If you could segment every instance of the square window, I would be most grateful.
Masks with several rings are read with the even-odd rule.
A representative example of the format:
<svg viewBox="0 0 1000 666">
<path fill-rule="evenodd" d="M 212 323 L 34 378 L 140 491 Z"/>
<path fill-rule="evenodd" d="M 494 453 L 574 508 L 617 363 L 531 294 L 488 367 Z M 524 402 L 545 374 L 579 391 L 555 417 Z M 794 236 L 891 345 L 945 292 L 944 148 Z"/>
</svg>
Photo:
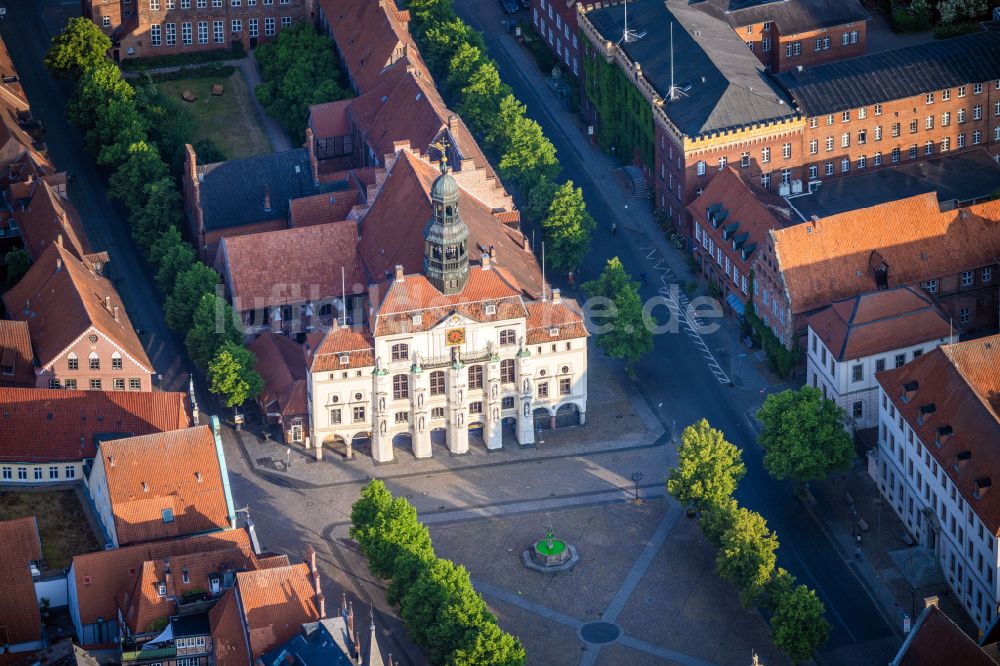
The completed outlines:
<svg viewBox="0 0 1000 666">
<path fill-rule="evenodd" d="M 65 473 L 65 477 L 68 479 L 74 479 L 76 475 L 76 468 L 72 466 L 67 465 L 64 469 Z"/>
<path fill-rule="evenodd" d="M 122 378 L 114 378 L 113 381 L 113 389 L 117 391 L 125 391 L 125 380 Z"/>
<path fill-rule="evenodd" d="M 366 420 L 366 410 L 364 406 L 355 406 L 353 409 L 353 421 L 357 423 L 358 422 L 362 422 Z"/>
<path fill-rule="evenodd" d="M 101 379 L 91 379 L 89 383 L 90 387 L 90 390 L 102 390 L 102 384 Z"/>
</svg>

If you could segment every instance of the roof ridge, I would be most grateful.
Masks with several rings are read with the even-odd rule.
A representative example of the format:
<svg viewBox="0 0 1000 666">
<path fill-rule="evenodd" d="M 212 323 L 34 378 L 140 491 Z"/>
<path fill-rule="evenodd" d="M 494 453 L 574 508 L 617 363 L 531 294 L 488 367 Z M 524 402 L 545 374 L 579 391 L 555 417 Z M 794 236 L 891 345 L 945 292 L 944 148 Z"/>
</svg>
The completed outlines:
<svg viewBox="0 0 1000 666">
<path fill-rule="evenodd" d="M 969 377 L 964 371 L 960 363 L 958 363 L 953 355 L 952 348 L 967 345 L 982 344 L 985 340 L 981 338 L 972 340 L 944 345 L 940 345 L 937 349 L 941 349 L 948 361 L 955 369 L 968 389 L 999 425 L 1000 423 L 1000 414 L 978 389 L 976 384 L 971 381 Z"/>
</svg>

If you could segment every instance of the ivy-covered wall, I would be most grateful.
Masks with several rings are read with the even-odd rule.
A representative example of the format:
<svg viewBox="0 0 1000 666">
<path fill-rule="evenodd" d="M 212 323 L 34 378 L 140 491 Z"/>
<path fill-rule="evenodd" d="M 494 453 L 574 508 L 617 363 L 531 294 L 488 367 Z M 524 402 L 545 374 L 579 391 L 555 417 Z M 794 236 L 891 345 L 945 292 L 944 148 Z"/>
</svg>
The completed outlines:
<svg viewBox="0 0 1000 666">
<path fill-rule="evenodd" d="M 655 132 L 651 105 L 614 61 L 608 62 L 602 57 L 592 58 L 589 54 L 584 57 L 584 86 L 588 99 L 596 111 L 598 120 L 595 130 L 596 139 L 603 150 L 610 153 L 612 144 L 617 155 L 628 162 L 636 149 L 647 167 L 654 168 Z M 586 40 L 585 36 L 581 35 L 581 40 Z"/>
</svg>

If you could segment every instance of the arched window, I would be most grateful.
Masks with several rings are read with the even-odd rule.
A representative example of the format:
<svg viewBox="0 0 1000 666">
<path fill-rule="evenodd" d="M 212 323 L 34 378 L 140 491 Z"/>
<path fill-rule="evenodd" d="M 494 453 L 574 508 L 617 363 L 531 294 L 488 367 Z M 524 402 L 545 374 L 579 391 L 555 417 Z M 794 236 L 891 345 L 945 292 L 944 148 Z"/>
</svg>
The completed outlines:
<svg viewBox="0 0 1000 666">
<path fill-rule="evenodd" d="M 72 352 L 68 354 L 67 361 L 69 370 L 79 370 L 79 363 L 77 355 Z"/>
<path fill-rule="evenodd" d="M 406 360 L 409 358 L 408 344 L 403 343 L 393 344 L 391 351 L 391 358 L 393 361 Z"/>
<path fill-rule="evenodd" d="M 122 358 L 119 352 L 115 351 L 111 354 L 112 364 L 112 370 L 122 370 Z"/>
<path fill-rule="evenodd" d="M 445 392 L 445 373 L 442 371 L 435 371 L 430 374 L 430 395 L 433 396 L 443 395 Z"/>
<path fill-rule="evenodd" d="M 96 352 L 91 352 L 89 355 L 89 369 L 93 371 L 100 370 L 100 361 L 98 356 Z"/>
<path fill-rule="evenodd" d="M 393 386 L 393 398 L 396 400 L 405 399 L 409 398 L 409 377 L 404 374 L 398 374 L 393 376 L 392 382 Z"/>
<path fill-rule="evenodd" d="M 327 316 L 331 316 L 333 313 L 333 307 L 332 303 L 325 303 L 320 306 L 319 312 L 319 316 L 323 317 Z"/>
<path fill-rule="evenodd" d="M 506 359 L 501 361 L 500 366 L 501 383 L 514 383 L 515 379 L 515 374 L 514 359 Z"/>
</svg>

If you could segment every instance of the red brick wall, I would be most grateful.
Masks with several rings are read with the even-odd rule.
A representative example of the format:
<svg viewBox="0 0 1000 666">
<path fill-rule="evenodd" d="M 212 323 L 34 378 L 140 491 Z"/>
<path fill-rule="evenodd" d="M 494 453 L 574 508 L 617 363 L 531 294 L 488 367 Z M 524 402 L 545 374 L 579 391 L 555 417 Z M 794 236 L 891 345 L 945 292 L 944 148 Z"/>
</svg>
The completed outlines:
<svg viewBox="0 0 1000 666">
<path fill-rule="evenodd" d="M 51 379 L 59 380 L 61 388 L 67 388 L 67 380 L 76 381 L 76 390 L 91 390 L 91 379 L 101 381 L 100 391 L 130 390 L 130 380 L 138 378 L 141 391 L 152 391 L 151 373 L 143 369 L 124 353 L 119 352 L 122 360 L 122 370 L 112 369 L 112 353 L 118 351 L 117 347 L 111 343 L 102 335 L 94 333 L 96 341 L 91 342 L 89 336 L 85 335 L 65 350 L 64 354 L 57 359 L 49 370 L 39 371 L 36 375 L 36 388 L 49 388 Z M 77 355 L 78 370 L 70 370 L 68 357 L 71 352 Z M 90 370 L 89 357 L 91 353 L 96 354 L 99 365 L 99 370 Z M 115 389 L 115 379 L 124 381 L 124 389 Z"/>
<path fill-rule="evenodd" d="M 866 22 L 862 21 L 824 29 L 791 35 L 777 35 L 777 45 L 772 47 L 773 52 L 771 65 L 773 71 L 780 72 L 798 66 L 808 67 L 863 55 L 866 51 Z M 829 48 L 825 48 L 825 38 L 830 40 Z M 819 51 L 816 44 L 817 39 L 821 40 Z M 847 44 L 843 44 L 845 33 L 847 37 Z M 795 43 L 799 44 L 797 56 Z"/>
<path fill-rule="evenodd" d="M 568 3 L 563 0 L 531 0 L 531 23 L 543 37 L 546 44 L 561 63 L 579 76 L 582 71 L 581 50 L 578 33 L 577 9 L 575 2 Z"/>
</svg>

